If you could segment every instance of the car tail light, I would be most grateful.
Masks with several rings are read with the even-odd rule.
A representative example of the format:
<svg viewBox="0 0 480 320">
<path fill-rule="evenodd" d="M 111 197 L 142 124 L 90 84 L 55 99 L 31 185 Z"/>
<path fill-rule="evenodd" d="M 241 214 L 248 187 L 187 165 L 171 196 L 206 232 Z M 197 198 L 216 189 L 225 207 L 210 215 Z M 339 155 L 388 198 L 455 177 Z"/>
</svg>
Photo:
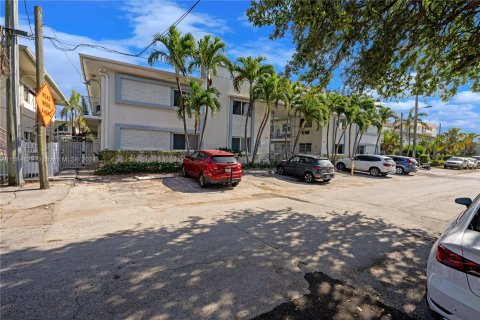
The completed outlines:
<svg viewBox="0 0 480 320">
<path fill-rule="evenodd" d="M 437 261 L 443 264 L 452 268 L 475 276 L 480 277 L 480 265 L 459 255 L 455 253 L 443 246 L 443 245 L 439 244 L 436 253 L 436 257 Z"/>
<path fill-rule="evenodd" d="M 409 164 L 413 164 L 414 162 L 410 159 L 408 159 L 407 162 Z"/>
<path fill-rule="evenodd" d="M 321 169 L 321 166 L 315 166 L 314 169 L 318 171 L 322 170 Z"/>
<path fill-rule="evenodd" d="M 394 166 L 392 164 L 388 163 L 383 163 L 383 166 L 387 167 Z"/>
</svg>

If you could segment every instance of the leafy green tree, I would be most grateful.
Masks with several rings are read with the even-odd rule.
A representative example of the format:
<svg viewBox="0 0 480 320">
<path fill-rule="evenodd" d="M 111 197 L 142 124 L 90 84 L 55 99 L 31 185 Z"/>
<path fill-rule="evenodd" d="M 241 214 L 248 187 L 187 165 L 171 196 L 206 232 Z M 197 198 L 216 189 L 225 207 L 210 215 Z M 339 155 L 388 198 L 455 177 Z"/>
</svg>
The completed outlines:
<svg viewBox="0 0 480 320">
<path fill-rule="evenodd" d="M 266 105 L 264 115 L 261 122 L 255 141 L 252 158 L 252 163 L 255 163 L 259 146 L 263 132 L 267 123 L 268 123 L 271 109 L 274 103 L 276 103 L 281 97 L 279 92 L 281 80 L 274 71 L 272 74 L 266 74 L 259 79 L 256 83 L 254 87 L 254 96 L 255 100 L 262 100 Z"/>
<path fill-rule="evenodd" d="M 263 63 L 266 59 L 260 56 L 254 58 L 250 56 L 248 57 L 239 57 L 231 67 L 231 71 L 233 79 L 233 84 L 236 91 L 240 93 L 240 88 L 243 83 L 247 82 L 249 87 L 249 106 L 245 122 L 244 134 L 246 161 L 248 166 L 249 160 L 248 131 L 248 120 L 252 115 L 252 111 L 254 107 L 255 100 L 254 93 L 254 87 L 257 81 L 265 75 L 270 74 L 274 72 L 274 68 L 272 65 L 264 64 Z"/>
<path fill-rule="evenodd" d="M 202 89 L 201 85 L 196 81 L 190 78 L 189 83 L 191 90 L 190 94 L 186 95 L 184 98 L 184 108 L 187 115 L 188 116 L 194 115 L 195 119 L 194 131 L 195 137 L 195 149 L 199 149 L 198 141 L 197 136 L 197 128 L 200 118 L 200 113 L 202 106 L 205 106 L 207 110 L 212 110 L 212 114 L 213 113 L 217 112 L 221 107 L 219 100 L 218 101 L 219 91 L 215 87 L 211 87 L 206 89 Z"/>
<path fill-rule="evenodd" d="M 373 122 L 377 116 L 375 108 L 375 102 L 371 98 L 363 96 L 360 100 L 360 106 L 359 111 L 355 113 L 355 117 L 353 121 L 356 124 L 357 128 L 354 141 L 354 155 L 356 155 L 358 151 L 358 147 L 360 146 L 361 140 L 364 134 L 370 126 L 372 126 Z"/>
<path fill-rule="evenodd" d="M 251 6 L 247 11 L 248 18 L 256 26 L 273 26 L 272 39 L 282 38 L 287 34 L 292 37 L 296 49 L 289 66 L 293 73 L 303 73 L 303 78 L 309 82 L 318 81 L 321 87 L 325 87 L 332 79 L 334 71 L 343 67 L 345 79 L 344 83 L 352 90 L 361 91 L 367 88 L 375 89 L 383 97 L 395 97 L 402 96 L 407 92 L 422 93 L 430 96 L 441 90 L 443 98 L 453 95 L 461 85 L 470 85 L 474 91 L 480 91 L 480 39 L 479 6 L 478 0 L 460 0 L 438 1 L 425 0 L 411 1 L 392 0 L 386 1 L 357 0 L 325 1 L 318 0 L 306 1 L 288 0 L 280 1 L 252 0 Z"/>
<path fill-rule="evenodd" d="M 303 91 L 302 85 L 298 82 L 292 82 L 289 78 L 285 77 L 281 79 L 279 91 L 280 96 L 280 100 L 283 102 L 285 110 L 287 114 L 287 122 L 285 126 L 284 140 L 285 150 L 285 159 L 288 159 L 289 151 L 287 147 L 287 138 L 288 126 L 290 125 L 292 113 Z"/>
<path fill-rule="evenodd" d="M 180 94 L 179 101 L 179 115 L 183 121 L 185 140 L 185 146 L 188 153 L 190 150 L 186 120 L 187 116 L 183 101 L 185 97 L 185 94 L 180 85 L 180 75 L 187 76 L 188 62 L 193 53 L 195 46 L 195 40 L 191 32 L 184 35 L 174 26 L 171 26 L 168 30 L 167 34 L 155 34 L 153 39 L 154 43 L 159 42 L 163 45 L 165 50 L 156 50 L 149 55 L 148 62 L 151 66 L 158 61 L 163 61 L 168 63 L 175 69 L 175 73 L 177 88 Z"/>
<path fill-rule="evenodd" d="M 213 38 L 209 35 L 205 35 L 202 39 L 199 39 L 193 53 L 192 60 L 189 68 L 190 72 L 195 68 L 200 69 L 202 76 L 206 76 L 206 87 L 207 89 L 211 88 L 213 84 L 212 79 L 212 75 L 216 76 L 218 67 L 225 67 L 230 68 L 230 62 L 225 53 L 226 44 L 217 37 Z M 202 148 L 204 139 L 206 125 L 207 125 L 209 110 L 215 110 L 207 107 L 205 110 L 203 125 L 201 132 L 199 148 Z"/>
<path fill-rule="evenodd" d="M 395 148 L 399 145 L 400 139 L 400 137 L 398 133 L 390 132 L 388 131 L 384 133 L 384 137 L 383 142 L 381 146 L 381 148 L 384 154 L 392 154 L 395 152 Z"/>
</svg>

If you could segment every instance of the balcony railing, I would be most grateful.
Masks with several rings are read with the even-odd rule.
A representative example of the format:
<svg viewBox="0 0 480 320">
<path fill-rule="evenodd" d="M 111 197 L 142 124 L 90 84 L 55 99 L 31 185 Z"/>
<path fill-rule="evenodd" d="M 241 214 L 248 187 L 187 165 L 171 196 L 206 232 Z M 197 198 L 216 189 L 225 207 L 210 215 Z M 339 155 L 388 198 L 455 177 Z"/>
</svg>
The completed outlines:
<svg viewBox="0 0 480 320">
<path fill-rule="evenodd" d="M 86 116 L 91 116 L 100 117 L 101 115 L 101 102 L 100 98 L 96 97 L 83 96 L 83 115 Z"/>
</svg>

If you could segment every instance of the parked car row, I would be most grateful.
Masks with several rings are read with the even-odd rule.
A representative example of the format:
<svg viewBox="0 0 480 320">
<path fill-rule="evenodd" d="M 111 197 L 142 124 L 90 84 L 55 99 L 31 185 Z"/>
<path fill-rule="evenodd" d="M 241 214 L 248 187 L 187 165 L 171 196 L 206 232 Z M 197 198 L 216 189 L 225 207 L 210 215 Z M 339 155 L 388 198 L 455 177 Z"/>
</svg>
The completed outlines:
<svg viewBox="0 0 480 320">
<path fill-rule="evenodd" d="M 447 169 L 449 168 L 462 170 L 463 169 L 475 169 L 480 168 L 480 157 L 476 156 L 471 158 L 461 157 L 452 157 L 447 160 L 444 164 L 444 168 Z"/>
<path fill-rule="evenodd" d="M 342 171 L 351 170 L 353 164 L 353 170 L 363 172 L 367 172 L 374 176 L 385 176 L 389 174 L 397 173 L 397 166 L 395 161 L 391 158 L 387 156 L 377 155 L 357 155 L 352 159 L 348 158 L 344 158 L 340 159 L 336 162 L 336 167 L 338 171 Z M 406 168 L 401 170 L 407 170 L 407 164 L 405 161 L 404 166 Z"/>
</svg>

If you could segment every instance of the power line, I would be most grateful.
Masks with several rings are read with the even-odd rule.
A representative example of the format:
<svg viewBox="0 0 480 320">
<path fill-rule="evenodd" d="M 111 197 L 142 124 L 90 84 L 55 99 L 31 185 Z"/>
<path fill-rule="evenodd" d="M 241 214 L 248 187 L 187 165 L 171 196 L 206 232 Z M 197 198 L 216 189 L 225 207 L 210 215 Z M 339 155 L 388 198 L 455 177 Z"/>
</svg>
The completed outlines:
<svg viewBox="0 0 480 320">
<path fill-rule="evenodd" d="M 25 10 L 27 17 L 30 31 L 33 35 L 34 32 L 33 32 L 30 20 L 30 18 L 27 6 L 26 0 L 24 0 L 24 4 Z"/>
<path fill-rule="evenodd" d="M 68 52 L 75 51 L 79 48 L 86 47 L 104 51 L 109 53 L 113 53 L 137 58 L 148 59 L 145 57 L 141 57 L 151 46 L 155 44 L 155 40 L 150 43 L 147 47 L 137 54 L 133 54 L 116 50 L 100 45 L 86 44 L 82 43 L 78 44 L 70 43 L 64 40 L 58 39 L 55 34 L 54 37 L 48 36 L 44 36 L 44 38 L 49 40 L 56 49 L 64 52 Z M 162 31 L 161 35 L 165 35 L 172 26 L 176 26 L 184 20 L 197 5 L 201 1 L 198 0 L 183 14 L 171 25 L 163 32 Z M 27 37 L 33 40 L 32 36 Z"/>
</svg>

